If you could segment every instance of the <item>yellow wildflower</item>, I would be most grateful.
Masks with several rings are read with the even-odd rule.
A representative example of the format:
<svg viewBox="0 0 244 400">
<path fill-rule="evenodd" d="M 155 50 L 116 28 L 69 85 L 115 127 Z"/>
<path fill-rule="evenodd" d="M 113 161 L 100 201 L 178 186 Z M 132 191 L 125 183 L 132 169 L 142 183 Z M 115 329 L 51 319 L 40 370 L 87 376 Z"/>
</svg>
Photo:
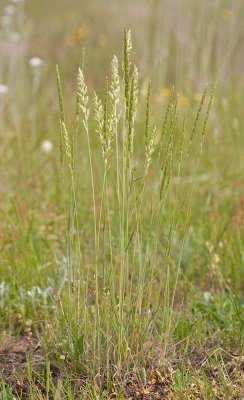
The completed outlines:
<svg viewBox="0 0 244 400">
<path fill-rule="evenodd" d="M 179 95 L 179 99 L 178 102 L 179 106 L 183 107 L 188 105 L 189 104 L 189 100 L 188 97 L 187 97 L 183 95 Z"/>
<path fill-rule="evenodd" d="M 77 39 L 78 37 L 79 41 L 81 41 L 85 39 L 89 36 L 90 30 L 88 26 L 84 25 L 82 26 L 80 26 L 77 31 Z"/>
</svg>

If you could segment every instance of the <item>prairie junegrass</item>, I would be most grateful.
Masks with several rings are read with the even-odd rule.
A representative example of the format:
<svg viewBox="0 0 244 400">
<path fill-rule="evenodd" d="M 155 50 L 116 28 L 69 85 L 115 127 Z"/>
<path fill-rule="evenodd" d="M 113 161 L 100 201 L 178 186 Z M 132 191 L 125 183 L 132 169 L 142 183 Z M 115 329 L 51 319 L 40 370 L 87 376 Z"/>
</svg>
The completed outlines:
<svg viewBox="0 0 244 400">
<path fill-rule="evenodd" d="M 181 266 L 183 248 L 190 217 L 192 191 L 206 131 L 206 127 L 213 100 L 214 89 L 206 101 L 207 88 L 203 93 L 194 121 L 189 123 L 186 116 L 180 116 L 178 105 L 178 97 L 173 88 L 160 128 L 155 126 L 151 103 L 151 86 L 149 82 L 146 97 L 141 96 L 137 68 L 132 66 L 131 56 L 132 44 L 130 31 L 124 30 L 124 56 L 121 66 L 116 56 L 112 58 L 110 79 L 106 78 L 103 99 L 96 93 L 90 96 L 83 69 L 79 69 L 77 84 L 77 106 L 75 128 L 66 126 L 64 106 L 60 77 L 57 69 L 58 92 L 60 113 L 60 142 L 63 183 L 66 196 L 66 231 L 68 280 L 67 288 L 61 296 L 58 317 L 59 330 L 54 330 L 54 337 L 58 336 L 64 352 L 76 370 L 99 376 L 105 373 L 108 380 L 114 372 L 121 374 L 125 367 L 144 365 L 155 359 L 159 362 L 167 353 L 172 340 L 171 333 L 173 324 L 172 313 L 176 288 Z M 79 171 L 82 157 L 88 157 L 84 173 L 90 175 L 90 186 L 85 188 L 86 196 L 80 192 L 82 176 Z M 100 146 L 104 170 L 97 174 L 93 154 L 93 146 Z M 91 231 L 85 232 L 82 212 L 85 202 L 90 202 L 88 219 L 93 221 Z M 184 170 L 190 161 L 193 179 L 186 185 L 182 185 L 181 180 L 184 175 Z M 85 134 L 87 147 L 81 149 L 79 143 Z M 143 146 L 137 147 L 135 139 L 138 135 Z M 77 148 L 83 150 L 79 154 Z"/>
<path fill-rule="evenodd" d="M 0 360 L 2 364 L 0 398 L 92 399 L 140 397 L 173 398 L 243 398 L 242 362 L 243 358 L 243 247 L 243 100 L 242 1 L 145 0 L 120 3 L 112 0 L 84 3 L 80 14 L 81 0 L 65 1 L 44 2 L 40 8 L 36 1 L 2 0 L 0 8 L 0 111 L 1 115 L 0 176 Z M 133 26 L 133 52 L 129 31 L 124 38 L 124 56 L 117 53 L 120 48 L 121 28 L 125 24 Z M 203 88 L 207 82 L 211 85 L 217 79 L 218 87 L 206 134 L 206 128 L 211 102 L 211 93 Z M 58 137 L 58 115 L 55 64 L 61 67 L 62 86 L 59 78 L 60 116 L 60 137 Z M 75 81 L 82 46 L 87 47 Z M 59 139 L 62 159 L 60 172 Z"/>
</svg>

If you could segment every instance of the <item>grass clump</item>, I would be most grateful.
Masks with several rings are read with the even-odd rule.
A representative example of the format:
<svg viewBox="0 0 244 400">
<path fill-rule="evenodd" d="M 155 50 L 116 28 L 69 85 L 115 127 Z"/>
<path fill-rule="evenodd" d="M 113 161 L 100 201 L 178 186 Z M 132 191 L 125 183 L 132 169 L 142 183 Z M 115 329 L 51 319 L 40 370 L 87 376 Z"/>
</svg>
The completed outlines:
<svg viewBox="0 0 244 400">
<path fill-rule="evenodd" d="M 62 169 L 66 203 L 66 231 L 68 282 L 61 296 L 58 319 L 62 327 L 52 333 L 61 344 L 63 351 L 76 370 L 95 376 L 105 373 L 108 378 L 115 372 L 121 374 L 126 368 L 161 361 L 168 351 L 172 338 L 172 313 L 177 283 L 180 272 L 183 248 L 190 216 L 190 206 L 194 180 L 205 135 L 207 123 L 213 99 L 213 91 L 204 112 L 207 90 L 205 89 L 193 124 L 187 124 L 185 116 L 182 122 L 178 108 L 178 97 L 173 89 L 163 118 L 161 131 L 156 127 L 151 108 L 151 84 L 149 83 L 146 97 L 141 96 L 137 68 L 132 69 L 130 56 L 132 45 L 130 31 L 124 30 L 124 57 L 122 65 L 123 79 L 121 79 L 118 58 L 114 56 L 111 65 L 111 78 L 106 79 L 103 100 L 95 92 L 92 101 L 84 78 L 83 69 L 79 69 L 77 89 L 77 110 L 75 128 L 66 128 L 62 91 L 59 74 L 57 70 L 61 132 L 60 136 Z M 100 145 L 103 165 L 93 156 L 93 149 Z M 187 186 L 181 184 L 181 177 L 191 170 L 192 178 Z M 84 167 L 81 161 L 83 157 L 89 157 Z M 91 212 L 84 216 L 82 209 L 87 208 Z M 86 230 L 91 217 L 93 222 L 90 229 Z M 143 127 L 143 114 L 145 122 Z"/>
</svg>

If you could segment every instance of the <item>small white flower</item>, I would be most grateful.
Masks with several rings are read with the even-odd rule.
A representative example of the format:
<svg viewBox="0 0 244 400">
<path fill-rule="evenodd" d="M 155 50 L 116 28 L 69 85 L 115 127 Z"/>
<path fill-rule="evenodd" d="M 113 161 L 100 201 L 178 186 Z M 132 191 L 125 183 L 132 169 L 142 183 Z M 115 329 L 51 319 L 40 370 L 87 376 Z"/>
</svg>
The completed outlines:
<svg viewBox="0 0 244 400">
<path fill-rule="evenodd" d="M 49 140 L 44 140 L 41 144 L 41 150 L 44 154 L 48 154 L 52 152 L 53 148 L 53 143 Z"/>
<path fill-rule="evenodd" d="M 33 68 L 37 68 L 42 66 L 44 62 L 43 61 L 40 57 L 34 57 L 29 60 L 29 65 Z"/>
<path fill-rule="evenodd" d="M 3 94 L 7 94 L 9 92 L 9 88 L 5 85 L 4 84 L 0 84 L 0 95 Z"/>
<path fill-rule="evenodd" d="M 207 292 L 204 292 L 203 296 L 206 302 L 209 303 L 212 298 L 212 294 L 210 292 L 206 291 Z"/>
</svg>

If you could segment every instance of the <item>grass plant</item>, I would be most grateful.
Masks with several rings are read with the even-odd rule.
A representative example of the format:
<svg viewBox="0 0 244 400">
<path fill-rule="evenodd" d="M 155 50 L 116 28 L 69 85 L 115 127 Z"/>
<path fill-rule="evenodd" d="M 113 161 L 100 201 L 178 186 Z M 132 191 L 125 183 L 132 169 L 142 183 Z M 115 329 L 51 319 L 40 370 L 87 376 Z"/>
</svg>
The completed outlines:
<svg viewBox="0 0 244 400">
<path fill-rule="evenodd" d="M 55 0 L 38 5 L 35 1 L 3 0 L 0 5 L 0 293 L 0 400 L 30 399 L 189 399 L 243 399 L 243 338 L 244 316 L 243 287 L 244 244 L 243 159 L 243 100 L 242 1 L 134 0 L 121 4 L 113 0 L 90 2 Z M 130 31 L 125 29 L 123 43 L 120 36 L 124 25 L 131 26 L 133 33 L 133 47 Z"/>
<path fill-rule="evenodd" d="M 121 374 L 129 367 L 145 366 L 148 358 L 160 345 L 164 358 L 168 351 L 169 339 L 173 325 L 172 312 L 186 233 L 189 223 L 192 192 L 214 94 L 213 90 L 204 112 L 207 88 L 203 93 L 195 119 L 189 123 L 179 115 L 177 94 L 172 91 L 163 121 L 162 134 L 153 122 L 151 104 L 151 84 L 149 84 L 145 101 L 139 97 L 137 68 L 133 68 L 130 56 L 132 45 L 130 31 L 124 30 L 124 57 L 121 70 L 123 74 L 121 81 L 118 60 L 114 55 L 112 62 L 110 79 L 106 79 L 103 100 L 94 92 L 94 101 L 90 100 L 83 70 L 79 68 L 77 90 L 78 108 L 74 132 L 66 127 L 61 83 L 58 69 L 57 76 L 60 111 L 60 135 L 61 159 L 66 200 L 66 230 L 68 282 L 68 292 L 60 299 L 62 327 L 59 332 L 65 339 L 64 352 L 72 364 L 82 372 L 100 376 L 102 370 L 110 380 L 113 373 Z M 86 190 L 89 194 L 87 200 L 80 196 L 79 158 L 88 156 L 86 174 L 91 175 Z M 100 146 L 103 163 L 101 178 L 95 176 L 95 166 L 91 143 L 95 146 Z M 85 206 L 90 210 L 88 217 L 91 227 L 88 240 L 84 238 L 83 223 L 80 208 Z M 192 178 L 186 188 L 182 186 L 181 179 L 189 159 L 192 165 Z M 75 147 L 83 135 L 87 138 L 87 149 L 78 154 Z M 134 136 L 144 135 L 144 144 L 136 148 Z M 141 120 L 146 122 L 137 125 L 137 107 Z M 83 262 L 89 252 L 89 265 Z M 84 246 L 84 242 L 90 243 L 89 250 Z M 171 182 L 176 175 L 176 185 Z M 178 255 L 173 248 L 178 246 Z M 192 153 L 193 141 L 195 145 Z"/>
</svg>

